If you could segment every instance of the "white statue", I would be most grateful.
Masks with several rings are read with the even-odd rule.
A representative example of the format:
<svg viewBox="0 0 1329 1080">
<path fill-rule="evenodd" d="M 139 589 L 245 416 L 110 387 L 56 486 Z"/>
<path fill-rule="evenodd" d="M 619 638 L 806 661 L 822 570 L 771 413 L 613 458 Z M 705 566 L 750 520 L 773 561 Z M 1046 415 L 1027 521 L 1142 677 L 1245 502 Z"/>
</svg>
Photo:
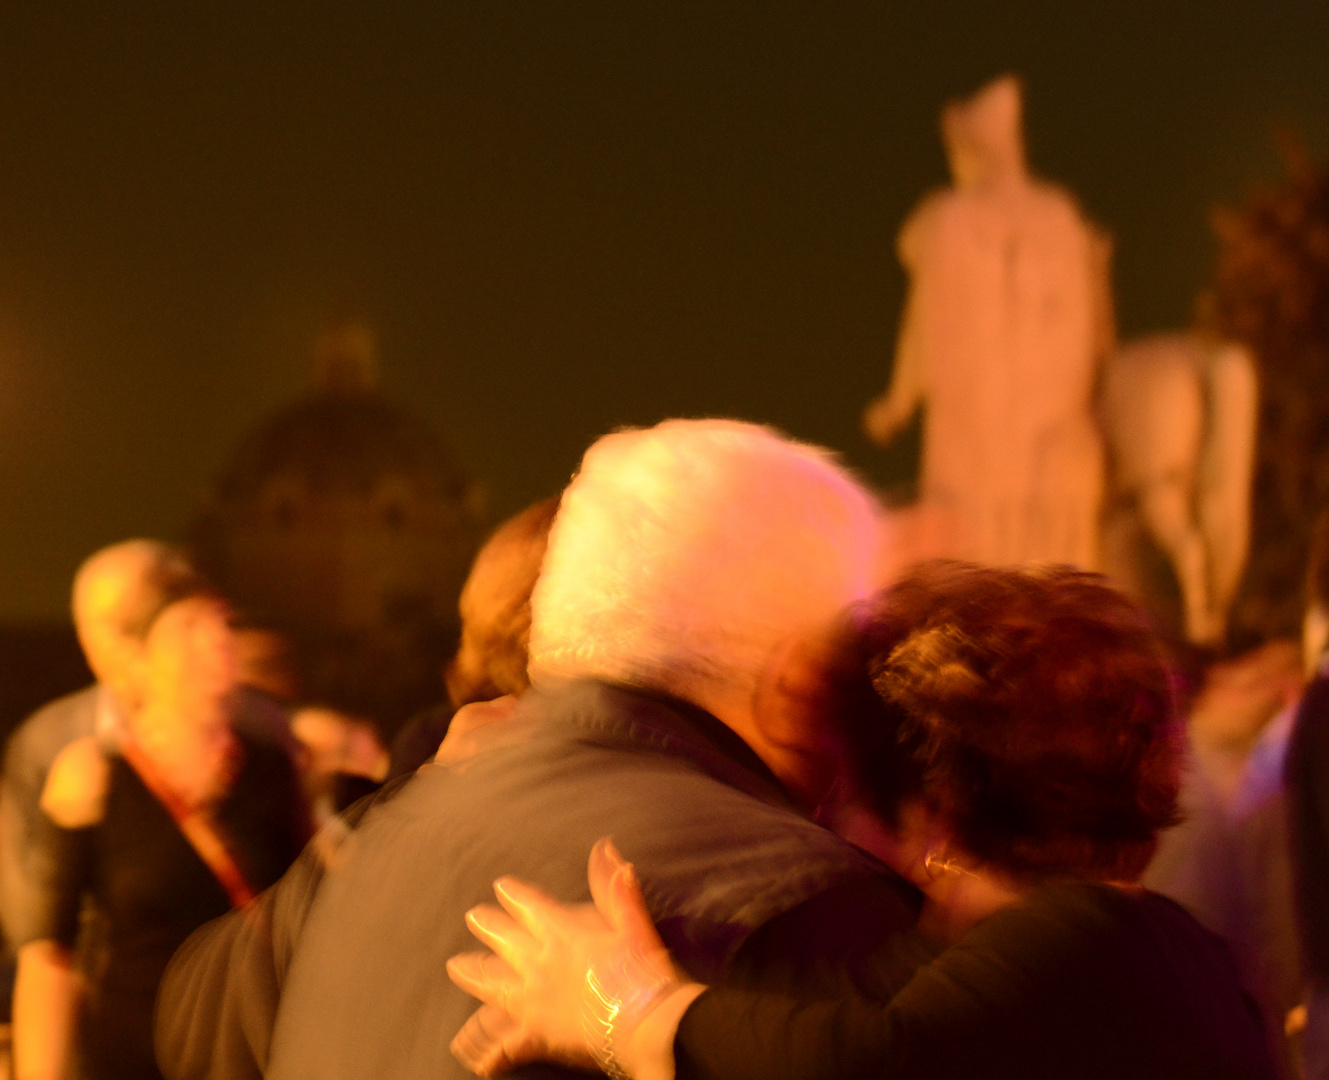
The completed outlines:
<svg viewBox="0 0 1329 1080">
<path fill-rule="evenodd" d="M 927 399 L 921 485 L 922 501 L 945 514 L 955 530 L 954 553 L 994 564 L 1048 559 L 1096 569 L 1104 479 L 1103 450 L 1091 403 L 1098 360 L 1111 344 L 1111 301 L 1107 281 L 1108 241 L 1083 219 L 1073 198 L 1062 189 L 1029 176 L 1022 138 L 1020 83 L 1008 75 L 942 111 L 942 129 L 954 185 L 926 197 L 902 227 L 897 250 L 911 279 L 890 388 L 864 412 L 865 429 L 876 442 L 887 443 Z"/>
<path fill-rule="evenodd" d="M 1254 360 L 1242 345 L 1183 334 L 1147 337 L 1122 347 L 1105 369 L 1102 419 L 1110 448 L 1113 506 L 1104 531 L 1105 568 L 1124 588 L 1142 595 L 1146 590 L 1140 571 L 1140 532 L 1145 532 L 1171 560 L 1180 590 L 1186 636 L 1195 643 L 1218 643 L 1225 632 L 1227 613 L 1243 572 L 1249 542 L 1250 492 L 1257 422 L 1258 384 Z"/>
</svg>

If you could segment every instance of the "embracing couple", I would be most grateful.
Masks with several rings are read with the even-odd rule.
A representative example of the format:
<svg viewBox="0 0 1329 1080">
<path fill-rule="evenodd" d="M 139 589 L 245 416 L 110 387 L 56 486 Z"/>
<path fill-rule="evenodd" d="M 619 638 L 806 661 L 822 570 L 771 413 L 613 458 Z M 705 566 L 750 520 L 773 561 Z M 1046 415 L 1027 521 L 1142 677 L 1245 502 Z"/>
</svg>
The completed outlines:
<svg viewBox="0 0 1329 1080">
<path fill-rule="evenodd" d="M 1068 569 L 1000 570 L 926 563 L 882 591 L 883 516 L 871 496 L 824 452 L 741 422 L 672 421 L 599 439 L 563 496 L 531 607 L 530 690 L 497 720 L 466 732 L 467 753 L 448 755 L 353 811 L 350 834 L 331 859 L 316 845 L 251 908 L 204 927 L 177 955 L 158 1001 L 158 1055 L 167 1077 L 440 1077 L 500 1071 L 541 1057 L 619 1075 L 754 1076 L 1270 1077 L 1261 1030 L 1224 948 L 1176 906 L 1135 886 L 1161 828 L 1176 820 L 1179 731 L 1166 659 L 1141 614 L 1095 577 Z M 481 1008 L 443 974 L 449 959 L 474 945 L 463 919 L 502 876 L 501 908 L 479 907 L 469 925 L 499 955 L 458 960 L 453 977 L 488 1003 Z M 592 899 L 586 856 L 608 834 L 632 868 L 600 846 L 596 909 L 557 906 Z"/>
</svg>

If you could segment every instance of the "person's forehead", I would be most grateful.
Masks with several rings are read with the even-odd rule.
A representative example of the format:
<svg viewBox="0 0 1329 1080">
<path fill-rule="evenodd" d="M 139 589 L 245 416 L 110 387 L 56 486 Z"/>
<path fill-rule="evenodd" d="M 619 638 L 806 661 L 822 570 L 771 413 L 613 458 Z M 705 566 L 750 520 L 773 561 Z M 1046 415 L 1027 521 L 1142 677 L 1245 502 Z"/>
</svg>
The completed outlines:
<svg viewBox="0 0 1329 1080">
<path fill-rule="evenodd" d="M 158 617 L 149 633 L 149 639 L 173 639 L 202 630 L 230 629 L 230 611 L 223 602 L 214 598 L 192 597 L 177 601 L 166 608 Z"/>
<path fill-rule="evenodd" d="M 74 597 L 76 614 L 88 619 L 117 623 L 131 621 L 139 615 L 144 604 L 150 601 L 154 591 L 149 583 L 151 564 L 144 560 L 125 555 L 113 560 L 108 560 L 79 582 Z"/>
</svg>

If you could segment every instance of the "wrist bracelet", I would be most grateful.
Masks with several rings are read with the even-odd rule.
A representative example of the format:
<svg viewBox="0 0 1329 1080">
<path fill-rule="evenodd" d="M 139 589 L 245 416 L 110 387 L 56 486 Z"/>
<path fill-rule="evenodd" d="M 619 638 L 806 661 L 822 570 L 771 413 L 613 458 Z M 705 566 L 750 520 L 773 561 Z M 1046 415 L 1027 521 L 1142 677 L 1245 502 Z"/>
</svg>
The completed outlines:
<svg viewBox="0 0 1329 1080">
<path fill-rule="evenodd" d="M 632 979 L 626 970 L 629 964 L 625 963 L 617 978 L 603 978 L 594 966 L 587 969 L 583 1002 L 583 1029 L 592 1056 L 597 1066 L 612 1080 L 631 1080 L 631 1075 L 623 1066 L 617 1052 L 615 1038 L 627 1025 L 633 1029 L 667 991 L 677 985 L 676 979 L 659 975 L 646 986 Z M 627 987 L 628 992 L 622 995 L 606 987 L 606 982 Z"/>
</svg>

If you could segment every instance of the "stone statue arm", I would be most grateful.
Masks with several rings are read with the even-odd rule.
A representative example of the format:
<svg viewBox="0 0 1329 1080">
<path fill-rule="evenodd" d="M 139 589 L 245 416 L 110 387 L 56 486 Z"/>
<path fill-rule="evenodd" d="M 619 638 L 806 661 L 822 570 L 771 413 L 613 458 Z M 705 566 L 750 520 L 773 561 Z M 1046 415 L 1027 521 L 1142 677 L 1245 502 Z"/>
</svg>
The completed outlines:
<svg viewBox="0 0 1329 1080">
<path fill-rule="evenodd" d="M 1111 234 L 1089 222 L 1089 253 L 1093 311 L 1093 339 L 1095 363 L 1101 365 L 1116 352 L 1118 342 L 1112 282 L 1112 262 L 1114 247 Z"/>
<path fill-rule="evenodd" d="M 890 385 L 884 393 L 870 402 L 863 415 L 863 426 L 868 438 L 880 445 L 886 445 L 908 424 L 922 403 L 925 390 L 925 370 L 920 339 L 918 286 L 914 283 L 907 297 Z"/>
<path fill-rule="evenodd" d="M 910 280 L 901 321 L 890 385 L 885 392 L 867 404 L 863 417 L 864 431 L 870 439 L 880 445 L 886 445 L 909 423 L 921 405 L 926 394 L 926 367 L 923 344 L 923 267 L 928 263 L 927 252 L 935 242 L 939 219 L 943 216 L 949 198 L 946 192 L 935 192 L 927 196 L 904 223 L 897 240 L 897 255 Z"/>
</svg>

